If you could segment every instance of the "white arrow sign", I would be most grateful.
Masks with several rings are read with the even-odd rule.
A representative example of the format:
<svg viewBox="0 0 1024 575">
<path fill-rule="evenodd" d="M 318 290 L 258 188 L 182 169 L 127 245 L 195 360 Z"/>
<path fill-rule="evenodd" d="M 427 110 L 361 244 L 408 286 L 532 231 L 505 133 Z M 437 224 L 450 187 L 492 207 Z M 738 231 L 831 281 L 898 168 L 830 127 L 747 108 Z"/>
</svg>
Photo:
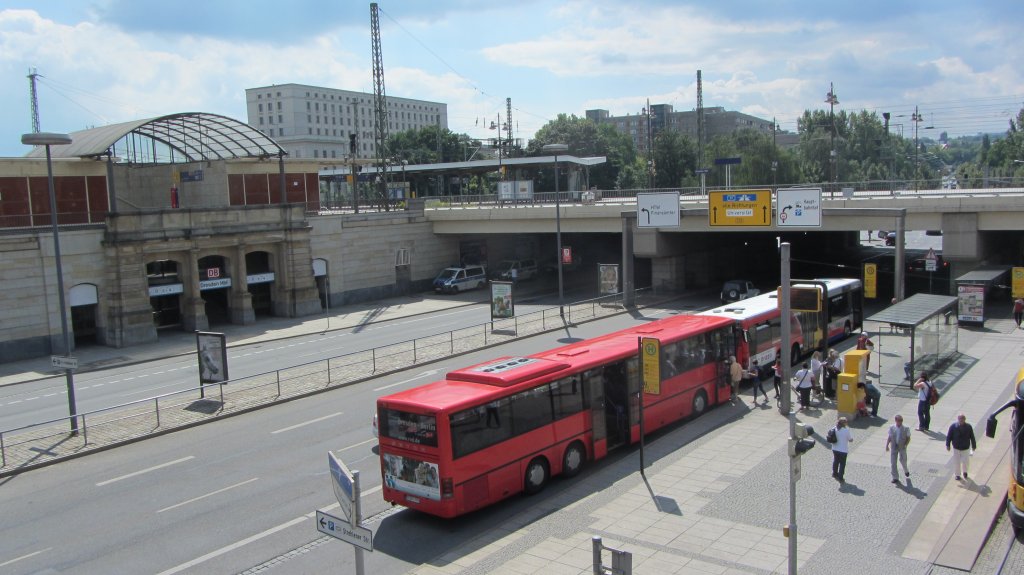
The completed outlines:
<svg viewBox="0 0 1024 575">
<path fill-rule="evenodd" d="M 373 534 L 371 530 L 361 526 L 354 526 L 350 525 L 348 520 L 341 519 L 319 510 L 316 510 L 316 524 L 318 531 L 372 552 L 373 550 L 372 538 Z"/>
</svg>

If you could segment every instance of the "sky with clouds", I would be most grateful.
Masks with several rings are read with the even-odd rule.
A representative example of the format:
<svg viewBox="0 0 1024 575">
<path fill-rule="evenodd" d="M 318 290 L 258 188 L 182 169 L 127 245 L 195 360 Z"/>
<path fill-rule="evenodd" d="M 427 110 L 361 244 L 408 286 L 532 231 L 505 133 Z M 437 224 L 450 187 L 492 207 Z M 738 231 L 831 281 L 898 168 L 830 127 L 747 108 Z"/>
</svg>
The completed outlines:
<svg viewBox="0 0 1024 575">
<path fill-rule="evenodd" d="M 505 98 L 512 98 L 514 136 L 525 139 L 560 113 L 583 116 L 587 109 L 602 108 L 614 115 L 638 114 L 648 101 L 686 111 L 697 107 L 697 70 L 702 70 L 704 104 L 776 119 L 783 130 L 795 130 L 797 118 L 807 109 L 826 109 L 825 96 L 833 84 L 841 110 L 891 112 L 895 131 L 913 132 L 911 117 L 916 105 L 930 128 L 956 135 L 1006 131 L 1009 121 L 1024 105 L 1024 53 L 1019 40 L 1024 24 L 1024 4 L 1021 0 L 808 2 L 803 0 L 690 2 L 667 0 L 516 0 L 501 3 L 476 0 L 385 0 L 378 3 L 386 94 L 447 103 L 450 130 L 480 138 L 492 136 L 485 126 L 505 113 Z M 37 70 L 41 131 L 72 132 L 90 127 L 181 112 L 213 112 L 246 121 L 245 89 L 275 84 L 297 83 L 373 93 L 369 3 L 350 0 L 216 0 L 175 2 L 144 0 L 0 0 L 0 157 L 23 156 L 29 149 L 19 139 L 32 128 L 28 73 Z"/>
</svg>

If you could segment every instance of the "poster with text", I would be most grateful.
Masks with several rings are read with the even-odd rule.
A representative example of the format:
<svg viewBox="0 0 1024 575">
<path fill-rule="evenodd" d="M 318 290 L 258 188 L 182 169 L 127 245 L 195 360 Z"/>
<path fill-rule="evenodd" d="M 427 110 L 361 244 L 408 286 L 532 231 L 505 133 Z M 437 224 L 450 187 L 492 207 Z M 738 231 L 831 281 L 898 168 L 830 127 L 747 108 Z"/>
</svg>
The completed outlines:
<svg viewBox="0 0 1024 575">
<path fill-rule="evenodd" d="M 197 345 L 197 354 L 200 378 L 200 384 L 221 383 L 228 381 L 228 367 L 226 349 L 226 335 L 222 333 L 196 331 Z"/>
</svg>

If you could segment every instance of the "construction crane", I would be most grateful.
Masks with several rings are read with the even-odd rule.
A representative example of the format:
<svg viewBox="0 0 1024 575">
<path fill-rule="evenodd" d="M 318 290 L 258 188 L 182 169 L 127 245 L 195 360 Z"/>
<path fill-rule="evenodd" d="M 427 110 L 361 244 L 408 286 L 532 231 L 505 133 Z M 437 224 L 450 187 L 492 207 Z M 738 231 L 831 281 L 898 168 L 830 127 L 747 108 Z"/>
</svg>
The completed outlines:
<svg viewBox="0 0 1024 575">
<path fill-rule="evenodd" d="M 389 208 L 387 184 L 389 179 L 388 171 L 390 156 L 387 146 L 389 134 L 387 102 L 385 90 L 377 3 L 370 3 L 374 91 L 374 120 L 377 178 L 376 184 L 380 200 L 385 209 Z"/>
</svg>

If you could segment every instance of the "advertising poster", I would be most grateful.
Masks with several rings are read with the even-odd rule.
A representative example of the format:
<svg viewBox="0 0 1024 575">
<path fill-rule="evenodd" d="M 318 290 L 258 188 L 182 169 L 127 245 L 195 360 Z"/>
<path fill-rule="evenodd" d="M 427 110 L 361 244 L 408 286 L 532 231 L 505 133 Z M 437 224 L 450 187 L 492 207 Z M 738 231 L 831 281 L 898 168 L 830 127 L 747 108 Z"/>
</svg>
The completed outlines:
<svg viewBox="0 0 1024 575">
<path fill-rule="evenodd" d="M 229 380 L 226 347 L 226 338 L 224 333 L 202 332 L 196 331 L 197 352 L 200 380 L 200 384 L 221 383 Z"/>
<path fill-rule="evenodd" d="M 984 320 L 983 309 L 984 311 L 984 286 L 980 285 L 958 285 L 958 322 L 973 322 L 982 323 Z"/>
<path fill-rule="evenodd" d="M 491 319 L 502 319 L 514 317 L 513 282 L 504 282 L 492 281 L 490 285 L 491 287 Z"/>
<path fill-rule="evenodd" d="M 415 496 L 425 497 L 434 500 L 440 500 L 440 493 L 437 464 L 422 461 L 407 457 L 390 454 L 384 454 L 383 459 L 385 471 L 384 481 L 387 486 Z"/>
<path fill-rule="evenodd" d="M 619 264 L 599 264 L 599 295 L 611 295 L 619 293 Z"/>
</svg>

